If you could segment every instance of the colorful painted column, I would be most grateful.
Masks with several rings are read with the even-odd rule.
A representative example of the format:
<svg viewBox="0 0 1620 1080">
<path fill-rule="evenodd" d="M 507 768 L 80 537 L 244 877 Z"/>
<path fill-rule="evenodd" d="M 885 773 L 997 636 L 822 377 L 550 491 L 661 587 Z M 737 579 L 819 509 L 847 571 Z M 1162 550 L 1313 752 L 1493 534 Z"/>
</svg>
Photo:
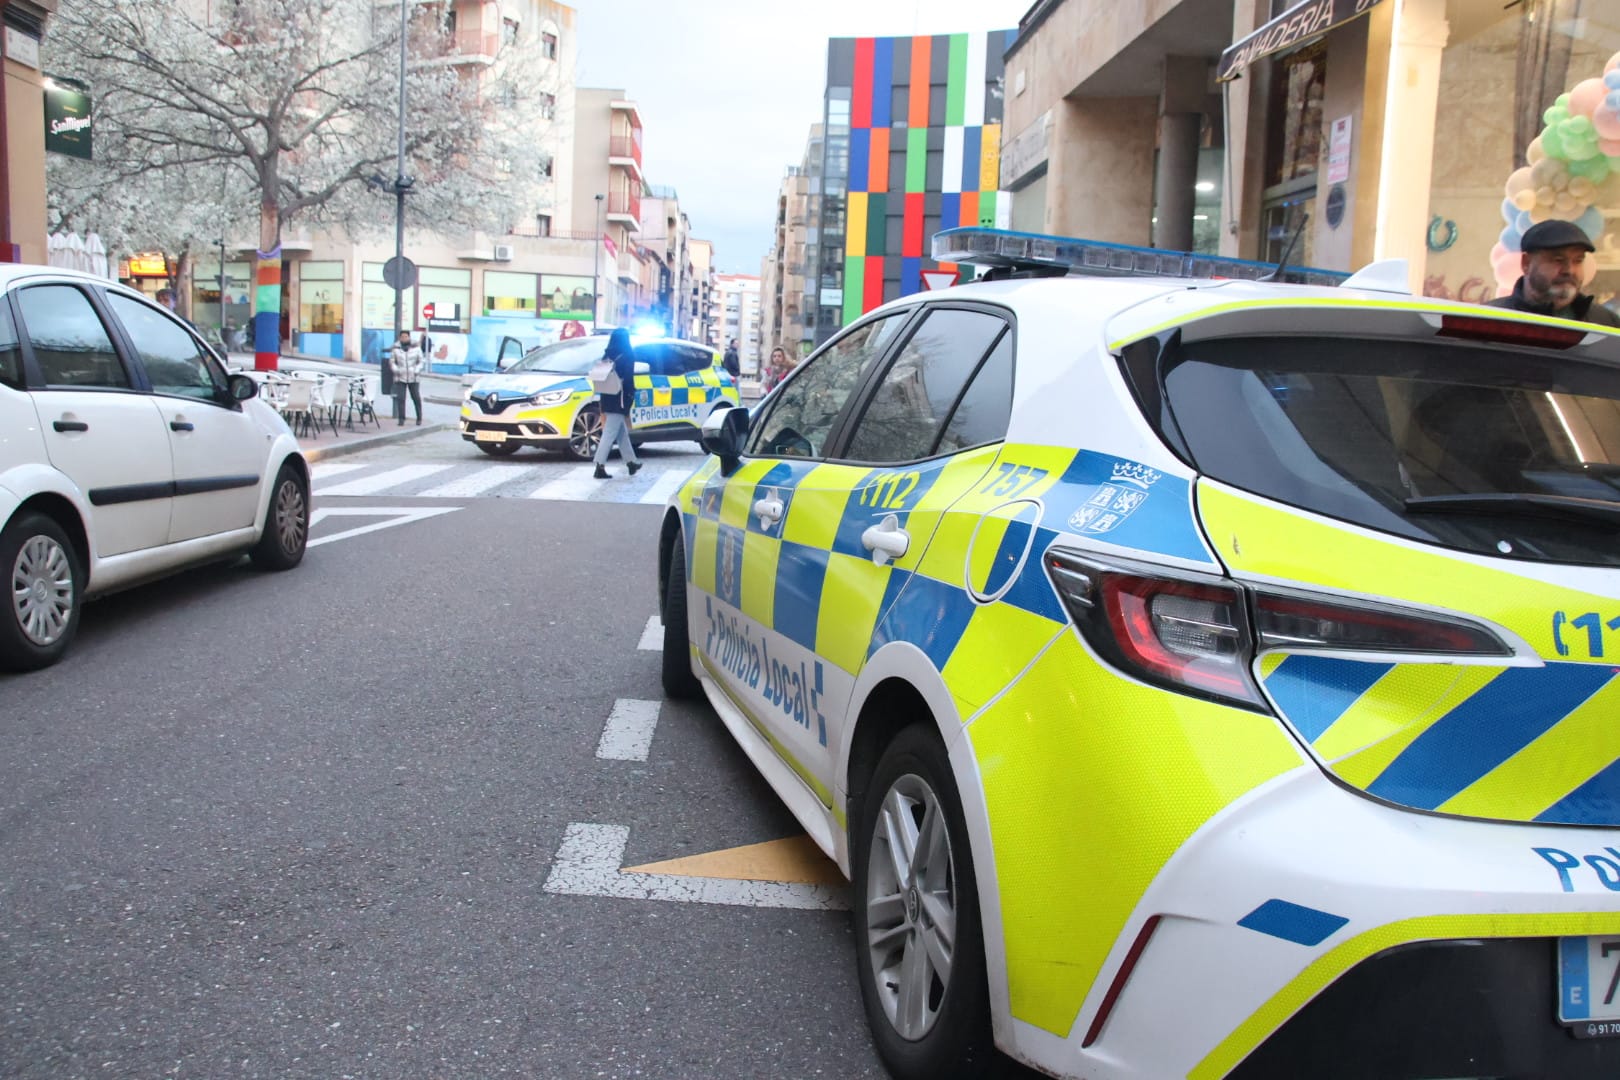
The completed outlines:
<svg viewBox="0 0 1620 1080">
<path fill-rule="evenodd" d="M 255 369 L 261 371 L 273 371 L 278 369 L 282 257 L 279 243 L 271 252 L 257 251 L 255 302 L 253 321 L 253 338 L 255 353 Z"/>
</svg>

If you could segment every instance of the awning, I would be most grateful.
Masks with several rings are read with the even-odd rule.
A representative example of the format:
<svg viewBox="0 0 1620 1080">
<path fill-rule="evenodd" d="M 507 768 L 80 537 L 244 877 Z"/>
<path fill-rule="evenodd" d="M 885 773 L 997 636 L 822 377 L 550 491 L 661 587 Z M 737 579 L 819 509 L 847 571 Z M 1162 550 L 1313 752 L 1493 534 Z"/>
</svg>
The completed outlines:
<svg viewBox="0 0 1620 1080">
<path fill-rule="evenodd" d="M 1223 82 L 1239 77 L 1253 61 L 1296 45 L 1364 14 L 1377 4 L 1380 0 L 1304 0 L 1225 50 L 1221 55 L 1217 71 L 1217 80 Z"/>
</svg>

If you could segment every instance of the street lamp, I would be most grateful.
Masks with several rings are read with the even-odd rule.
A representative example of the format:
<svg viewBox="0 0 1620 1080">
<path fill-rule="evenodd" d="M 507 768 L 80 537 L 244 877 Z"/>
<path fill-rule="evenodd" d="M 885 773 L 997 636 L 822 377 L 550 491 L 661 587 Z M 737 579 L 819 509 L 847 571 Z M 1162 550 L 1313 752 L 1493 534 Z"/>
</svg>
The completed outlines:
<svg viewBox="0 0 1620 1080">
<path fill-rule="evenodd" d="M 600 323 L 601 302 L 600 291 L 600 255 L 602 248 L 602 218 L 604 194 L 596 194 L 596 234 L 593 239 L 593 331 Z"/>
</svg>

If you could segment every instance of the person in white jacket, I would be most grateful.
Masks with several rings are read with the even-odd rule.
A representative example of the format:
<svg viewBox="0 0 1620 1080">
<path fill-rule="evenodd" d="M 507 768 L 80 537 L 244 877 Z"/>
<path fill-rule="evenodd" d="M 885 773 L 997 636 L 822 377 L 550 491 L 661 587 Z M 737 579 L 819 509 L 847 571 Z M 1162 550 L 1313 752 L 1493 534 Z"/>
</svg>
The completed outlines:
<svg viewBox="0 0 1620 1080">
<path fill-rule="evenodd" d="M 390 364 L 393 375 L 393 386 L 397 417 L 399 426 L 405 425 L 405 402 L 407 394 L 413 403 L 417 425 L 422 424 L 422 407 L 420 387 L 420 378 L 426 362 L 423 352 L 413 341 L 408 331 L 402 331 L 391 353 Z"/>
</svg>

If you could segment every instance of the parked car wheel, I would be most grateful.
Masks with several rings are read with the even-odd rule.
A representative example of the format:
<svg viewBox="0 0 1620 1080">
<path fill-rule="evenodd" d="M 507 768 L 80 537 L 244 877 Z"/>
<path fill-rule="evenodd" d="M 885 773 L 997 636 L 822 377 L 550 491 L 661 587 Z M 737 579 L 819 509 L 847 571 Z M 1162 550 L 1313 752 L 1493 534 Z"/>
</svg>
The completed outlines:
<svg viewBox="0 0 1620 1080">
<path fill-rule="evenodd" d="M 904 729 L 885 750 L 858 808 L 852 859 L 857 966 L 866 1012 L 880 1056 L 898 1080 L 935 1080 L 986 1076 L 999 1065 L 990 1030 L 982 935 L 976 885 L 962 810 L 945 751 L 934 733 L 919 725 Z"/>
<path fill-rule="evenodd" d="M 38 512 L 21 513 L 0 532 L 0 566 L 5 570 L 8 598 L 0 625 L 0 670 L 25 671 L 46 667 L 60 659 L 76 631 L 80 612 L 81 576 L 79 558 L 64 529 L 54 520 Z"/>
<path fill-rule="evenodd" d="M 493 457 L 508 457 L 514 454 L 521 448 L 521 444 L 515 443 L 486 443 L 476 443 L 481 451 Z"/>
<path fill-rule="evenodd" d="M 593 403 L 584 407 L 576 414 L 569 437 L 568 448 L 569 455 L 576 460 L 587 461 L 593 458 L 602 435 L 604 421 L 600 407 Z"/>
<path fill-rule="evenodd" d="M 687 614 L 686 573 L 684 546 L 678 539 L 671 554 L 668 578 L 664 588 L 662 617 L 664 630 L 661 671 L 662 683 L 666 696 L 676 700 L 689 700 L 701 697 L 701 685 L 692 670 Z"/>
<path fill-rule="evenodd" d="M 261 537 L 251 553 L 252 562 L 261 569 L 279 571 L 290 569 L 300 564 L 307 546 L 310 514 L 307 484 L 298 468 L 290 463 L 284 463 L 278 472 L 272 492 Z"/>
</svg>

